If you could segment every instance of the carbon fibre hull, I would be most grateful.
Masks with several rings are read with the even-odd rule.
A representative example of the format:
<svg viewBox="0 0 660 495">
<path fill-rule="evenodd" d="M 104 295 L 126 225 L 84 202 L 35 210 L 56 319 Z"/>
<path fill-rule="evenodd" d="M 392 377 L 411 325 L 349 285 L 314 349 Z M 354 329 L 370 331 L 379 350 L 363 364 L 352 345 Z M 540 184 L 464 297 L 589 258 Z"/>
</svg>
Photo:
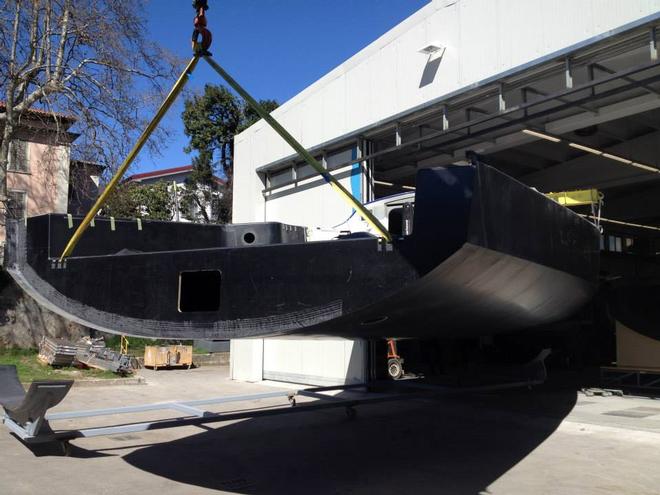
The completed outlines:
<svg viewBox="0 0 660 495">
<path fill-rule="evenodd" d="M 303 229 L 275 223 L 214 226 L 142 221 L 140 231 L 135 221 L 117 220 L 112 231 L 109 219 L 98 218 L 64 266 L 55 261 L 72 230 L 65 215 L 47 215 L 9 224 L 5 267 L 23 289 L 45 306 L 70 319 L 103 331 L 156 338 L 217 339 L 293 335 L 363 337 L 458 337 L 494 334 L 532 328 L 567 318 L 587 302 L 596 289 L 598 270 L 598 232 L 592 225 L 570 211 L 488 166 L 425 169 L 418 174 L 412 234 L 386 244 L 375 238 L 358 238 L 306 243 Z M 213 273 L 213 277 L 201 277 L 185 275 Z M 192 299 L 191 307 L 181 302 Z"/>
</svg>

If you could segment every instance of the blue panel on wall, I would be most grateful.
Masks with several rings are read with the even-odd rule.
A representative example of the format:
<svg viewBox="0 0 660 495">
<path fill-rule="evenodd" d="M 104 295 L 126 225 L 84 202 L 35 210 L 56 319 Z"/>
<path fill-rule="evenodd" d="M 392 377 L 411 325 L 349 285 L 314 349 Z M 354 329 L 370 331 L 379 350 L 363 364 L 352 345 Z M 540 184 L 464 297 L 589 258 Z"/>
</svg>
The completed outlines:
<svg viewBox="0 0 660 495">
<path fill-rule="evenodd" d="M 361 163 L 355 163 L 352 165 L 351 176 L 351 193 L 358 201 L 362 202 L 361 172 Z M 357 149 L 356 147 L 351 150 L 351 159 L 353 160 L 357 159 Z"/>
</svg>

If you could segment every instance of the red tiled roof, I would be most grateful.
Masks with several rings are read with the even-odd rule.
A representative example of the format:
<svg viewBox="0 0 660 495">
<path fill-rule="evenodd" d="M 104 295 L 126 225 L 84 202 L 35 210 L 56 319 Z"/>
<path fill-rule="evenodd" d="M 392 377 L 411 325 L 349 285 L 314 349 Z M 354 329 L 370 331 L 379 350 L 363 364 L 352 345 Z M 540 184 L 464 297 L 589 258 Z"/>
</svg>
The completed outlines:
<svg viewBox="0 0 660 495">
<path fill-rule="evenodd" d="M 127 181 L 140 181 L 144 179 L 172 175 L 193 170 L 193 165 L 184 166 L 164 169 L 156 170 L 150 172 L 135 174 L 130 176 L 125 179 Z"/>
<path fill-rule="evenodd" d="M 26 113 L 30 114 L 43 116 L 47 117 L 51 117 L 56 116 L 67 121 L 74 122 L 78 119 L 74 116 L 65 114 L 59 112 L 55 112 L 34 108 L 29 108 Z M 0 110 L 6 109 L 6 104 L 4 101 L 0 101 Z"/>
<path fill-rule="evenodd" d="M 126 182 L 134 181 L 139 182 L 145 179 L 163 177 L 165 177 L 182 173 L 192 171 L 193 167 L 192 165 L 163 169 L 148 172 L 136 174 L 130 176 L 125 179 Z M 226 182 L 218 177 L 213 177 L 218 183 L 223 184 Z"/>
</svg>

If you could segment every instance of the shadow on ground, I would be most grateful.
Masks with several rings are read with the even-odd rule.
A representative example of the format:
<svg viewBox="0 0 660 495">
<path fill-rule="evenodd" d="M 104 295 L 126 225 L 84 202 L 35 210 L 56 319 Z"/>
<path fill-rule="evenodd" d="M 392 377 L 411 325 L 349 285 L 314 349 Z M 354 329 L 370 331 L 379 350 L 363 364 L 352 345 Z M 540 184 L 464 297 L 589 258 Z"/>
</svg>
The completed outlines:
<svg viewBox="0 0 660 495">
<path fill-rule="evenodd" d="M 52 442 L 40 444 L 27 444 L 12 433 L 15 438 L 19 442 L 31 453 L 36 457 L 59 457 L 66 456 L 74 458 L 87 459 L 107 457 L 113 456 L 114 455 L 98 451 L 85 449 L 72 444 L 67 445 L 66 449 L 64 448 L 64 444 L 57 442 Z"/>
<path fill-rule="evenodd" d="M 576 390 L 555 391 L 538 389 L 533 391 L 509 391 L 491 395 L 449 396 L 438 399 L 359 406 L 356 420 L 347 419 L 343 409 L 312 413 L 250 419 L 171 442 L 149 446 L 123 457 L 128 463 L 147 472 L 190 485 L 245 494 L 318 493 L 355 493 L 478 494 L 523 459 L 552 433 L 575 405 Z"/>
</svg>

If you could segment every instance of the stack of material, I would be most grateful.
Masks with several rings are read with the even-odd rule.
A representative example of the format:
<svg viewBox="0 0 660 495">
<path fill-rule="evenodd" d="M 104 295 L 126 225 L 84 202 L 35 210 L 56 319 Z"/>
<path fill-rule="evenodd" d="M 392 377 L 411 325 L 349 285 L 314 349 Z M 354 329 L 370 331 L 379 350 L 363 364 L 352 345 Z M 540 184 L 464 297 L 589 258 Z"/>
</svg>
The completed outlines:
<svg viewBox="0 0 660 495">
<path fill-rule="evenodd" d="M 106 348 L 105 342 L 103 337 L 94 338 L 87 336 L 80 339 L 77 343 L 77 357 L 86 355 L 88 353 L 96 353 L 101 351 Z"/>
<path fill-rule="evenodd" d="M 105 370 L 120 374 L 129 374 L 133 372 L 133 364 L 130 356 L 110 349 L 105 348 L 97 352 L 90 352 L 83 356 L 77 357 L 78 361 L 89 367 Z"/>
<path fill-rule="evenodd" d="M 71 342 L 61 339 L 56 339 L 44 336 L 39 346 L 39 354 L 38 356 L 40 360 L 52 366 L 71 366 L 76 356 L 77 350 L 76 345 Z"/>
<path fill-rule="evenodd" d="M 89 337 L 84 337 L 78 343 L 78 350 L 76 354 L 76 361 L 88 367 L 111 371 L 120 374 L 128 374 L 133 372 L 133 364 L 130 356 L 110 349 L 106 348 L 103 338 L 93 339 Z"/>
</svg>

